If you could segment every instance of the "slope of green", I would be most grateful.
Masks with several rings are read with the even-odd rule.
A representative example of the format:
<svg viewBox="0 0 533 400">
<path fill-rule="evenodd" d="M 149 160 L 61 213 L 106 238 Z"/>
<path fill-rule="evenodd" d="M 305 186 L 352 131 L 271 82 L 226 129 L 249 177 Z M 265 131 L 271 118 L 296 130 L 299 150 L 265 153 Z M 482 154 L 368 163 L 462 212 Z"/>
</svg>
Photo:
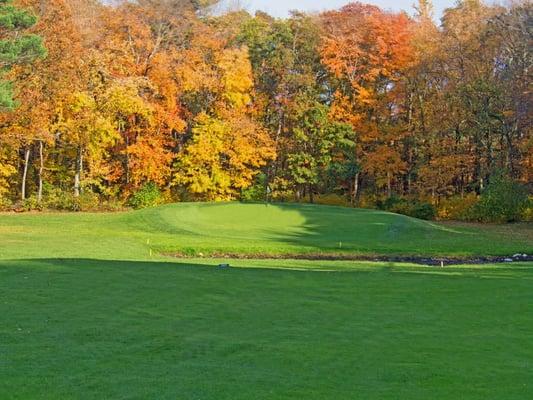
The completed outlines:
<svg viewBox="0 0 533 400">
<path fill-rule="evenodd" d="M 309 205 L 273 205 L 232 203 L 212 204 L 184 203 L 119 214 L 60 214 L 0 215 L 0 258 L 39 257 L 78 257 L 116 259 L 143 259 L 160 252 L 195 255 L 215 253 L 280 254 L 330 254 L 334 253 L 400 255 L 511 255 L 518 252 L 533 253 L 533 224 L 521 224 L 507 226 L 489 225 L 485 226 L 438 224 L 380 211 Z"/>
</svg>

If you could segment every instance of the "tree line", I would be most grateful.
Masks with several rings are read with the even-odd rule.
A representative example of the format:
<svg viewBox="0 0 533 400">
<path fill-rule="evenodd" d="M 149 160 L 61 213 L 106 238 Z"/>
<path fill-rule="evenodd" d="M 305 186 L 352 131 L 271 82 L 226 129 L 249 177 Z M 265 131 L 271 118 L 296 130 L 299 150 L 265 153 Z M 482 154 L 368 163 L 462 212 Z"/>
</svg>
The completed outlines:
<svg viewBox="0 0 533 400">
<path fill-rule="evenodd" d="M 508 6 L 488 5 L 479 0 L 459 0 L 436 24 L 430 0 L 419 0 L 413 16 L 357 2 L 318 14 L 293 13 L 289 19 L 278 19 L 258 11 L 254 16 L 242 10 L 212 13 L 216 0 L 148 0 L 103 2 L 89 0 L 0 0 L 0 57 L 4 65 L 0 93 L 0 202 L 44 202 L 47 197 L 85 196 L 126 201 L 141 191 L 158 190 L 169 200 L 201 200 L 262 199 L 314 201 L 328 195 L 357 206 L 374 205 L 397 196 L 437 205 L 451 198 L 481 195 L 496 175 L 524 184 L 533 183 L 533 139 L 531 133 L 531 53 L 533 17 L 531 1 L 517 1 Z"/>
</svg>

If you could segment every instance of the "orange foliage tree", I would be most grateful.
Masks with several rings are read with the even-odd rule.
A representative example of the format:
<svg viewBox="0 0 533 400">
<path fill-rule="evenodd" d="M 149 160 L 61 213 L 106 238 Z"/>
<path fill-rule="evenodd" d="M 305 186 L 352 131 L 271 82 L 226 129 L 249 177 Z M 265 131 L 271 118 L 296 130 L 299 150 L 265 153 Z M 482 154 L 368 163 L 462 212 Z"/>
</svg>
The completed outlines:
<svg viewBox="0 0 533 400">
<path fill-rule="evenodd" d="M 331 113 L 338 120 L 351 124 L 358 135 L 357 156 L 361 161 L 366 177 L 374 180 L 378 187 L 386 187 L 388 195 L 392 194 L 393 184 L 401 185 L 401 179 L 406 171 L 406 163 L 403 158 L 404 142 L 408 135 L 405 106 L 403 99 L 405 88 L 405 71 L 413 63 L 412 32 L 412 21 L 403 13 L 398 14 L 385 12 L 374 6 L 353 3 L 338 11 L 326 12 L 321 19 L 326 33 L 321 48 L 322 61 L 335 78 L 334 84 L 335 92 Z"/>
</svg>

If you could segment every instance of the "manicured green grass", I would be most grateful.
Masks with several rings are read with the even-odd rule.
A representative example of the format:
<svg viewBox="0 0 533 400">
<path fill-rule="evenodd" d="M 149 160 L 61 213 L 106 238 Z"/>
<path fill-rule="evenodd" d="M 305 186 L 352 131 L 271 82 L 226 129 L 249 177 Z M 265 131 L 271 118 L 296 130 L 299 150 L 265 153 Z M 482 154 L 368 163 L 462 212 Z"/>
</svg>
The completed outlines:
<svg viewBox="0 0 533 400">
<path fill-rule="evenodd" d="M 531 333 L 533 328 L 533 265 L 436 268 L 340 262 L 258 261 L 256 265 L 270 268 L 220 270 L 200 264 L 149 262 L 100 261 L 85 259 L 38 259 L 0 262 L 0 399 L 195 399 L 232 400 L 265 399 L 470 399 L 528 399 L 533 395 L 533 349 Z M 238 261 L 242 265 L 255 261 Z"/>
<path fill-rule="evenodd" d="M 215 253 L 277 254 L 328 253 L 465 256 L 463 255 L 511 255 L 517 252 L 533 253 L 533 224 L 518 224 L 510 226 L 489 225 L 485 226 L 442 224 L 418 220 L 404 216 L 372 210 L 357 210 L 335 207 L 304 205 L 274 205 L 230 203 L 218 204 L 196 204 L 171 205 L 129 213 L 115 214 L 74 214 L 0 215 L 0 257 L 8 258 L 29 257 L 76 257 L 124 259 L 143 259 L 151 252 L 185 253 L 193 255 Z"/>
<path fill-rule="evenodd" d="M 533 397 L 533 263 L 436 268 L 403 264 L 336 261 L 274 260 L 230 260 L 233 269 L 217 269 L 218 259 L 180 259 L 164 257 L 158 251 L 183 252 L 191 254 L 219 252 L 285 254 L 319 253 L 483 255 L 533 251 L 531 225 L 489 226 L 434 224 L 386 213 L 330 207 L 245 205 L 233 204 L 185 204 L 121 214 L 56 214 L 0 215 L 0 399 L 199 399 L 203 400 L 276 399 L 524 399 Z"/>
</svg>

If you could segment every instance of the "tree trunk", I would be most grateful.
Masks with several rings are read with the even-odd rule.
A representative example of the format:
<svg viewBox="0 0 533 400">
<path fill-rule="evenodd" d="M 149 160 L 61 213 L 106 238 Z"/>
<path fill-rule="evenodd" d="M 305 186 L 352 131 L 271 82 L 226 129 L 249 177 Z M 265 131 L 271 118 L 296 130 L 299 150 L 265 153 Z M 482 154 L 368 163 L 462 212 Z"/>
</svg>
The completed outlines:
<svg viewBox="0 0 533 400">
<path fill-rule="evenodd" d="M 411 149 L 409 149 L 409 168 L 407 184 L 407 192 L 410 196 L 412 192 L 412 185 L 413 165 L 413 150 Z"/>
<path fill-rule="evenodd" d="M 125 167 L 126 181 L 126 185 L 128 185 L 130 181 L 130 169 L 129 164 L 130 166 L 129 149 L 129 139 L 126 135 L 125 142 L 126 140 L 126 150 L 125 148 L 126 154 L 126 163 Z"/>
<path fill-rule="evenodd" d="M 348 190 L 350 201 L 350 206 L 353 207 L 354 207 L 353 196 L 353 184 L 352 180 L 349 180 L 349 192 Z"/>
<path fill-rule="evenodd" d="M 359 177 L 360 173 L 359 172 L 355 174 L 353 185 L 352 204 L 353 207 L 355 207 L 357 199 L 359 188 Z"/>
<path fill-rule="evenodd" d="M 30 147 L 26 147 L 24 151 L 24 160 L 23 173 L 21 185 L 21 196 L 22 200 L 26 200 L 26 186 L 28 169 L 29 165 L 30 151 Z"/>
<path fill-rule="evenodd" d="M 74 193 L 75 197 L 79 197 L 82 191 L 81 183 L 82 179 L 83 169 L 83 151 L 81 147 L 77 149 L 79 150 L 78 151 L 76 163 L 76 170 L 74 182 Z"/>
<path fill-rule="evenodd" d="M 508 168 L 510 173 L 513 178 L 516 178 L 516 174 L 515 171 L 516 171 L 514 162 L 515 158 L 515 156 L 514 158 L 515 152 L 512 138 L 512 134 L 511 134 L 509 129 L 505 129 L 505 138 L 507 146 L 507 150 L 506 154 L 507 158 L 507 162 Z"/>
<path fill-rule="evenodd" d="M 494 170 L 494 160 L 492 148 L 492 142 L 491 138 L 490 131 L 487 131 L 486 134 L 486 159 L 487 157 L 486 164 L 486 169 L 484 178 L 487 183 L 490 179 L 490 175 Z"/>
<path fill-rule="evenodd" d="M 278 126 L 276 132 L 274 143 L 274 147 L 277 153 L 278 151 L 279 140 L 283 131 L 283 111 L 280 109 L 278 112 Z M 277 160 L 273 160 L 272 163 L 271 174 L 270 181 L 274 182 L 277 175 L 277 168 L 278 170 Z"/>
<path fill-rule="evenodd" d="M 43 149 L 44 145 L 42 140 L 39 140 L 39 156 L 40 162 L 38 176 L 38 200 L 39 204 L 42 200 L 43 186 L 43 172 L 44 168 Z"/>
<path fill-rule="evenodd" d="M 387 192 L 389 199 L 392 195 L 392 189 L 391 174 L 389 171 L 387 174 Z"/>
</svg>

